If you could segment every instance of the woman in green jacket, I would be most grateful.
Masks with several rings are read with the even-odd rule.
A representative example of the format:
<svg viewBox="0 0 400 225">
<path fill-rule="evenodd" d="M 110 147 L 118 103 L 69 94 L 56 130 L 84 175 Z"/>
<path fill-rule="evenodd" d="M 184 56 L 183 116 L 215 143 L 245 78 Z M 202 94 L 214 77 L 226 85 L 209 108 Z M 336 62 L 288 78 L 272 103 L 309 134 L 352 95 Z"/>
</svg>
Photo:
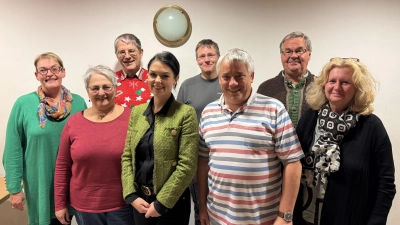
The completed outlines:
<svg viewBox="0 0 400 225">
<path fill-rule="evenodd" d="M 163 52 L 155 55 L 148 64 L 149 73 L 147 82 L 150 90 L 154 96 L 149 103 L 134 107 L 131 114 L 125 148 L 122 157 L 122 173 L 123 195 L 127 203 L 134 207 L 134 213 L 135 223 L 143 225 L 170 224 L 179 225 L 188 224 L 191 210 L 189 186 L 197 168 L 198 134 L 196 113 L 193 107 L 177 102 L 174 98 L 171 91 L 175 87 L 179 77 L 179 63 L 173 54 L 169 52 Z"/>
</svg>

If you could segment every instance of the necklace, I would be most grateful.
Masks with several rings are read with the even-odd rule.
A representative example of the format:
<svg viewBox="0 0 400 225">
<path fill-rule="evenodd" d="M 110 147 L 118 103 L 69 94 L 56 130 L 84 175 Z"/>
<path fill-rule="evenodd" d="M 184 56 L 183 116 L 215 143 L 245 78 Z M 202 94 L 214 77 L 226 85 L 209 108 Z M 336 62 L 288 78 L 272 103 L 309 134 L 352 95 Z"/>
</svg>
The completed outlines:
<svg viewBox="0 0 400 225">
<path fill-rule="evenodd" d="M 104 117 L 105 117 L 109 115 L 114 111 L 115 108 L 115 104 L 111 111 L 103 115 L 101 115 L 97 114 L 101 121 Z M 93 113 L 93 109 L 92 107 L 92 111 Z"/>
</svg>

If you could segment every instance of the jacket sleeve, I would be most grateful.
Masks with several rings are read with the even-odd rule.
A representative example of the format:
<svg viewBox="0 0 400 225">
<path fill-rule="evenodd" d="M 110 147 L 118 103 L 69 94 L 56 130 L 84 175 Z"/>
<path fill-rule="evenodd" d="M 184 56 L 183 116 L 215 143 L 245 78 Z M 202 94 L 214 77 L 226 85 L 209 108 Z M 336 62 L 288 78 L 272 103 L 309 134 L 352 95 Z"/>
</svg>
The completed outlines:
<svg viewBox="0 0 400 225">
<path fill-rule="evenodd" d="M 14 104 L 10 114 L 8 122 L 6 131 L 5 146 L 3 154 L 3 164 L 6 174 L 5 173 L 6 181 L 6 186 L 9 193 L 12 194 L 17 193 L 22 191 L 21 183 L 24 171 L 23 166 L 23 148 L 22 146 L 25 141 L 25 133 L 23 125 L 24 115 L 22 108 L 22 104 L 17 100 Z"/>
<path fill-rule="evenodd" d="M 134 185 L 134 174 L 133 169 L 135 165 L 134 165 L 132 160 L 131 141 L 130 141 L 132 137 L 135 120 L 134 114 L 136 110 L 134 108 L 131 113 L 128 128 L 125 144 L 124 150 L 122 156 L 122 174 L 121 174 L 123 193 L 123 197 L 124 199 L 129 195 L 136 192 Z"/>
<path fill-rule="evenodd" d="M 160 191 L 157 196 L 157 200 L 162 204 L 168 208 L 172 208 L 178 200 L 184 191 L 189 185 L 194 176 L 197 169 L 198 134 L 197 121 L 197 117 L 194 108 L 190 106 L 186 106 L 186 110 L 187 109 L 183 115 L 182 130 L 179 142 L 179 147 L 178 160 L 177 165 L 175 170 L 165 183 Z"/>
<path fill-rule="evenodd" d="M 387 217 L 389 213 L 396 192 L 394 180 L 395 179 L 394 172 L 395 170 L 391 143 L 387 133 L 380 119 L 373 115 L 370 115 L 376 118 L 372 121 L 373 125 L 372 129 L 375 133 L 371 136 L 375 139 L 373 143 L 373 153 L 372 158 L 370 162 L 375 164 L 377 177 L 377 193 L 370 217 L 368 221 L 368 225 L 375 225 L 386 224 Z"/>
</svg>

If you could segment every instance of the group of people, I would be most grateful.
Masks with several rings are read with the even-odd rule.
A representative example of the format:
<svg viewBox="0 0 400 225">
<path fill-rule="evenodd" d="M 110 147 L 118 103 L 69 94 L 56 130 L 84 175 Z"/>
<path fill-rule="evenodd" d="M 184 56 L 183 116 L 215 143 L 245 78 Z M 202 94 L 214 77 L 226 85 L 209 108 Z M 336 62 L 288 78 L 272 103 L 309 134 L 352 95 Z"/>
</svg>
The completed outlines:
<svg viewBox="0 0 400 225">
<path fill-rule="evenodd" d="M 385 224 L 396 191 L 394 181 L 394 166 L 391 143 L 383 124 L 372 112 L 377 86 L 377 82 L 361 61 L 355 58 L 332 58 L 317 77 L 306 68 L 312 54 L 311 39 L 301 32 L 292 32 L 283 38 L 279 46 L 283 69 L 277 76 L 262 83 L 256 92 L 252 87 L 255 68 L 253 57 L 245 50 L 234 48 L 221 55 L 217 43 L 209 39 L 200 40 L 195 49 L 195 57 L 201 73 L 183 82 L 175 99 L 172 92 L 179 80 L 180 66 L 176 57 L 170 52 L 161 52 L 152 57 L 145 70 L 141 65 L 143 50 L 139 39 L 134 34 L 124 34 L 117 37 L 114 44 L 116 56 L 123 69 L 115 72 L 103 65 L 90 67 L 83 77 L 85 87 L 92 105 L 88 109 L 83 98 L 71 92 L 61 83 L 66 74 L 62 60 L 54 53 L 44 53 L 35 58 L 36 78 L 41 84 L 36 91 L 17 98 L 8 121 L 3 161 L 12 208 L 23 210 L 27 205 L 29 225 L 69 224 L 74 215 L 78 224 L 164 225 L 189 224 L 193 199 L 196 225 L 235 224 L 355 225 Z"/>
</svg>

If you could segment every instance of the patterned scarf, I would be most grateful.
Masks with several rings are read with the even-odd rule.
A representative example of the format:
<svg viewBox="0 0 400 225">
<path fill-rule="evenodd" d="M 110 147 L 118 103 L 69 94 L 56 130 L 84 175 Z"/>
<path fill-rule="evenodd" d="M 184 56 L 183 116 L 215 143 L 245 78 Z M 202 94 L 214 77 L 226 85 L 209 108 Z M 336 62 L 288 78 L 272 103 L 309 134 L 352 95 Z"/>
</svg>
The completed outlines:
<svg viewBox="0 0 400 225">
<path fill-rule="evenodd" d="M 40 101 L 40 103 L 38 107 L 38 113 L 40 121 L 40 128 L 44 128 L 47 120 L 47 116 L 49 116 L 57 120 L 60 120 L 67 117 L 70 113 L 72 99 L 72 95 L 68 89 L 67 89 L 63 86 L 61 86 L 61 96 L 60 101 L 54 99 L 49 97 L 46 97 L 44 92 L 41 86 L 39 86 L 36 92 L 38 94 Z"/>
<path fill-rule="evenodd" d="M 332 111 L 327 102 L 318 112 L 318 130 L 323 133 L 318 139 L 307 154 L 304 160 L 303 180 L 305 177 L 305 182 L 307 186 L 312 187 L 316 185 L 319 178 L 320 178 L 322 183 L 325 184 L 330 173 L 338 171 L 340 166 L 340 152 L 339 143 L 343 140 L 344 136 L 351 128 L 355 127 L 360 115 L 350 111 L 348 109 L 344 111 L 339 115 Z"/>
</svg>

